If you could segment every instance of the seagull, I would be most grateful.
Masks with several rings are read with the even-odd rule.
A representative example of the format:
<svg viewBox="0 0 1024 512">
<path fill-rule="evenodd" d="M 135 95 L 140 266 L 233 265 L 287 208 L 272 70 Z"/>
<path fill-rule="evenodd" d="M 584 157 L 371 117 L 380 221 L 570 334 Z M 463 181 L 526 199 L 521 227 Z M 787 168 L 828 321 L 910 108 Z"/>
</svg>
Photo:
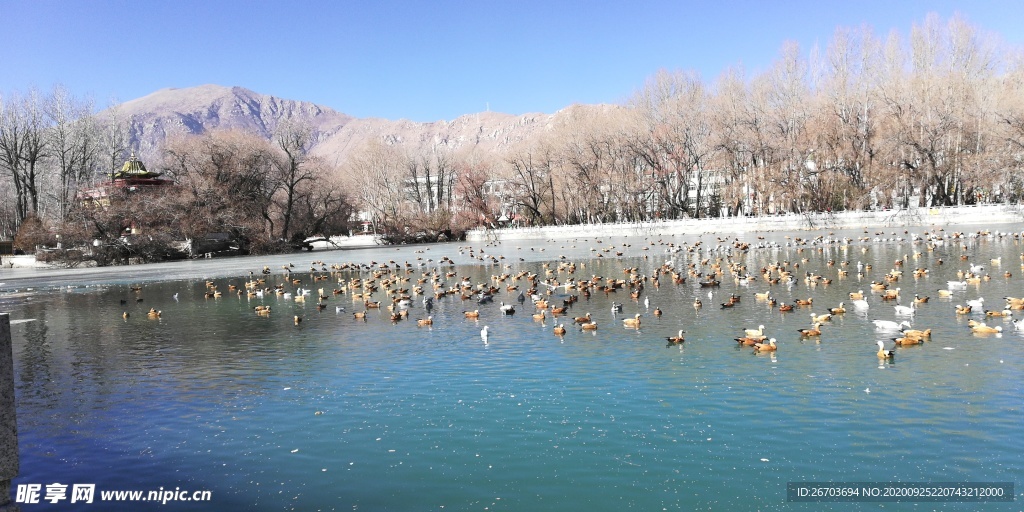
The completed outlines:
<svg viewBox="0 0 1024 512">
<path fill-rule="evenodd" d="M 984 298 L 979 298 L 975 300 L 970 300 L 966 302 L 967 305 L 976 310 L 983 310 L 983 304 Z"/>
<path fill-rule="evenodd" d="M 482 340 L 486 345 L 488 342 L 488 326 L 485 325 L 480 332 L 480 335 Z"/>
<path fill-rule="evenodd" d="M 336 313 L 339 313 L 345 311 L 345 308 L 341 306 L 336 306 Z"/>
<path fill-rule="evenodd" d="M 865 311 L 869 309 L 869 305 L 867 301 L 862 299 L 852 301 L 852 304 L 855 309 L 859 311 Z"/>
<path fill-rule="evenodd" d="M 514 315 L 515 312 L 514 305 L 505 305 L 504 302 L 499 303 L 501 304 L 500 309 L 503 315 Z"/>
<path fill-rule="evenodd" d="M 178 301 L 179 297 L 178 293 L 174 293 L 173 295 L 173 299 L 176 301 Z"/>
<path fill-rule="evenodd" d="M 649 309 L 649 297 L 647 296 L 645 296 L 644 302 L 645 308 Z"/>
</svg>

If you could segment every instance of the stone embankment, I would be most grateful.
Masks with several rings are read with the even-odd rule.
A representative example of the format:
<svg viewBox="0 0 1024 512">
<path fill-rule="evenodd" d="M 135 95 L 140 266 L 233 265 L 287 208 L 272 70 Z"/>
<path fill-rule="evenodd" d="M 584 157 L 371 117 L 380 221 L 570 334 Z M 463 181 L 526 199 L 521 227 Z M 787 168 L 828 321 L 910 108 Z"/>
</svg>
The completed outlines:
<svg viewBox="0 0 1024 512">
<path fill-rule="evenodd" d="M 845 229 L 979 225 L 984 226 L 1024 222 L 1024 207 L 1017 205 L 982 205 L 933 208 L 915 208 L 895 210 L 835 212 L 762 216 L 672 220 L 648 222 L 545 226 L 522 228 L 476 229 L 467 232 L 467 242 L 492 242 L 510 240 L 572 239 L 582 236 L 601 237 L 628 235 L 655 236 L 710 233 L 733 234 L 752 232 L 814 230 L 822 229 L 835 230 Z"/>
</svg>

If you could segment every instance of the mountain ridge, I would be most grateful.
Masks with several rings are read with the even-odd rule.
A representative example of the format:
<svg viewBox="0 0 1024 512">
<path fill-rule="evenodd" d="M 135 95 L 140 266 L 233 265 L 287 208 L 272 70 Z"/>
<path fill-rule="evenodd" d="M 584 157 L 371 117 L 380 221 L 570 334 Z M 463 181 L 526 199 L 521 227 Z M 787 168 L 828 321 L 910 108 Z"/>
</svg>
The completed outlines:
<svg viewBox="0 0 1024 512">
<path fill-rule="evenodd" d="M 439 147 L 454 151 L 465 150 L 497 150 L 527 140 L 540 130 L 550 127 L 559 114 L 532 113 L 516 115 L 488 111 L 463 115 L 450 121 L 418 122 L 405 119 L 356 118 L 322 105 L 259 93 L 243 87 L 207 84 L 186 88 L 165 88 L 121 104 L 117 108 L 118 115 L 129 120 L 129 135 L 132 146 L 145 158 L 156 158 L 165 141 L 170 137 L 189 134 L 201 134 L 214 129 L 244 130 L 271 140 L 275 129 L 283 122 L 297 122 L 310 127 L 314 141 L 311 152 L 334 164 L 340 164 L 353 152 L 372 139 L 413 152 L 435 150 Z"/>
</svg>

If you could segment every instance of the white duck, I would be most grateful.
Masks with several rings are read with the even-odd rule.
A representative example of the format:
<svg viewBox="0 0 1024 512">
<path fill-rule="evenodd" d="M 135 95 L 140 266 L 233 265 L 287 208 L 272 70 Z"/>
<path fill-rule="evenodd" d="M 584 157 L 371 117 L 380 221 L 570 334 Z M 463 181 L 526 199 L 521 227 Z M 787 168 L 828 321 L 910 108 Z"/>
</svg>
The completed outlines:
<svg viewBox="0 0 1024 512">
<path fill-rule="evenodd" d="M 904 326 L 908 328 L 912 327 L 910 323 L 906 321 L 897 322 L 893 321 L 885 320 L 873 320 L 876 330 L 881 331 L 900 331 Z"/>
<path fill-rule="evenodd" d="M 915 303 L 911 302 L 911 306 L 905 306 L 897 304 L 894 308 L 896 316 L 913 316 L 916 310 L 915 307 Z"/>
</svg>

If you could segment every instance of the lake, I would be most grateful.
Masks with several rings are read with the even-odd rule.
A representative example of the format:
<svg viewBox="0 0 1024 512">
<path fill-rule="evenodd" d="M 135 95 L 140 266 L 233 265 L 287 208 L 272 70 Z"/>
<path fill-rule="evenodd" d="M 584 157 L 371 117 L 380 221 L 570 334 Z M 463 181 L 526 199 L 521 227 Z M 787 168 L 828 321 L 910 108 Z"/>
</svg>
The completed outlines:
<svg viewBox="0 0 1024 512">
<path fill-rule="evenodd" d="M 209 502 L 103 502 L 96 510 L 487 510 L 492 511 L 757 510 L 1021 510 L 1015 503 L 801 503 L 786 501 L 789 482 L 1019 482 L 1024 470 L 1019 441 L 1024 433 L 1024 343 L 1010 319 L 955 314 L 954 306 L 983 297 L 985 309 L 1001 310 L 1004 296 L 1024 296 L 1021 240 L 1015 235 L 950 236 L 982 229 L 974 226 L 934 231 L 802 232 L 739 235 L 756 247 L 727 254 L 734 236 L 620 237 L 485 246 L 446 244 L 183 262 L 135 267 L 0 274 L 0 311 L 10 311 L 13 326 L 21 469 L 14 484 L 95 484 L 96 492 L 118 490 L 209 491 Z M 565 317 L 536 321 L 532 301 L 516 302 L 527 279 L 496 281 L 491 276 L 550 272 L 557 279 L 627 278 L 626 267 L 648 276 L 665 263 L 707 271 L 717 258 L 743 263 L 757 279 L 741 285 L 726 268 L 717 288 L 702 288 L 692 275 L 679 285 L 663 275 L 634 301 L 627 290 L 581 297 Z M 425 272 L 437 271 L 446 285 L 493 284 L 500 289 L 491 305 L 450 295 L 433 301 L 431 326 L 418 326 L 415 319 L 428 317 L 421 296 L 413 296 L 407 319 L 392 323 L 387 309 L 370 309 L 365 319 L 353 318 L 364 306 L 348 293 L 334 295 L 339 279 L 370 278 L 383 265 L 412 280 L 400 286 L 411 288 Z M 931 297 L 906 320 L 933 333 L 925 344 L 898 348 L 891 362 L 876 357 L 878 339 L 892 349 L 894 333 L 878 332 L 871 320 L 901 320 L 869 285 L 893 269 L 899 259 L 904 276 L 890 285 L 908 306 L 915 294 Z M 239 295 L 228 285 L 243 286 L 251 271 L 294 294 L 300 286 L 314 291 L 304 303 L 269 292 L 262 297 Z M 733 339 L 762 324 L 779 345 L 775 353 L 758 353 Z M 991 278 L 939 298 L 938 291 L 974 264 Z M 822 324 L 820 337 L 800 337 L 812 313 L 822 314 L 844 301 L 848 312 Z M 787 260 L 796 277 L 794 284 L 767 284 L 758 269 Z M 785 313 L 754 296 L 766 290 L 782 304 L 813 297 L 813 305 Z M 1003 327 L 1001 335 L 976 335 L 966 325 L 972 319 Z M 79 505 L 41 501 L 22 510 L 67 510 Z M 870 309 L 854 312 L 848 294 L 863 289 Z M 581 332 L 572 319 L 590 312 L 598 330 Z M 363 264 L 360 270 L 323 271 L 324 265 Z M 641 313 L 641 328 L 624 328 L 622 320 Z M 559 288 L 550 297 L 558 304 L 576 290 Z M 516 315 L 501 315 L 499 303 L 516 304 Z M 1020 233 L 1024 225 L 1000 225 L 992 229 Z M 805 283 L 806 271 L 832 282 Z M 574 274 L 557 270 L 559 262 L 576 264 Z M 322 286 L 327 297 L 320 311 L 315 296 Z M 207 298 L 210 280 L 224 296 Z M 720 307 L 732 294 L 742 299 L 731 308 Z M 254 314 L 256 305 L 270 305 L 271 315 Z M 551 332 L 557 322 L 568 328 L 561 338 Z M 682 328 L 686 343 L 667 343 Z M 873 266 L 858 279 L 857 262 Z M 804 244 L 821 235 L 837 241 Z M 911 240 L 941 234 L 940 241 Z M 380 290 L 371 299 L 390 302 Z M 479 308 L 478 320 L 462 314 Z"/>
</svg>

